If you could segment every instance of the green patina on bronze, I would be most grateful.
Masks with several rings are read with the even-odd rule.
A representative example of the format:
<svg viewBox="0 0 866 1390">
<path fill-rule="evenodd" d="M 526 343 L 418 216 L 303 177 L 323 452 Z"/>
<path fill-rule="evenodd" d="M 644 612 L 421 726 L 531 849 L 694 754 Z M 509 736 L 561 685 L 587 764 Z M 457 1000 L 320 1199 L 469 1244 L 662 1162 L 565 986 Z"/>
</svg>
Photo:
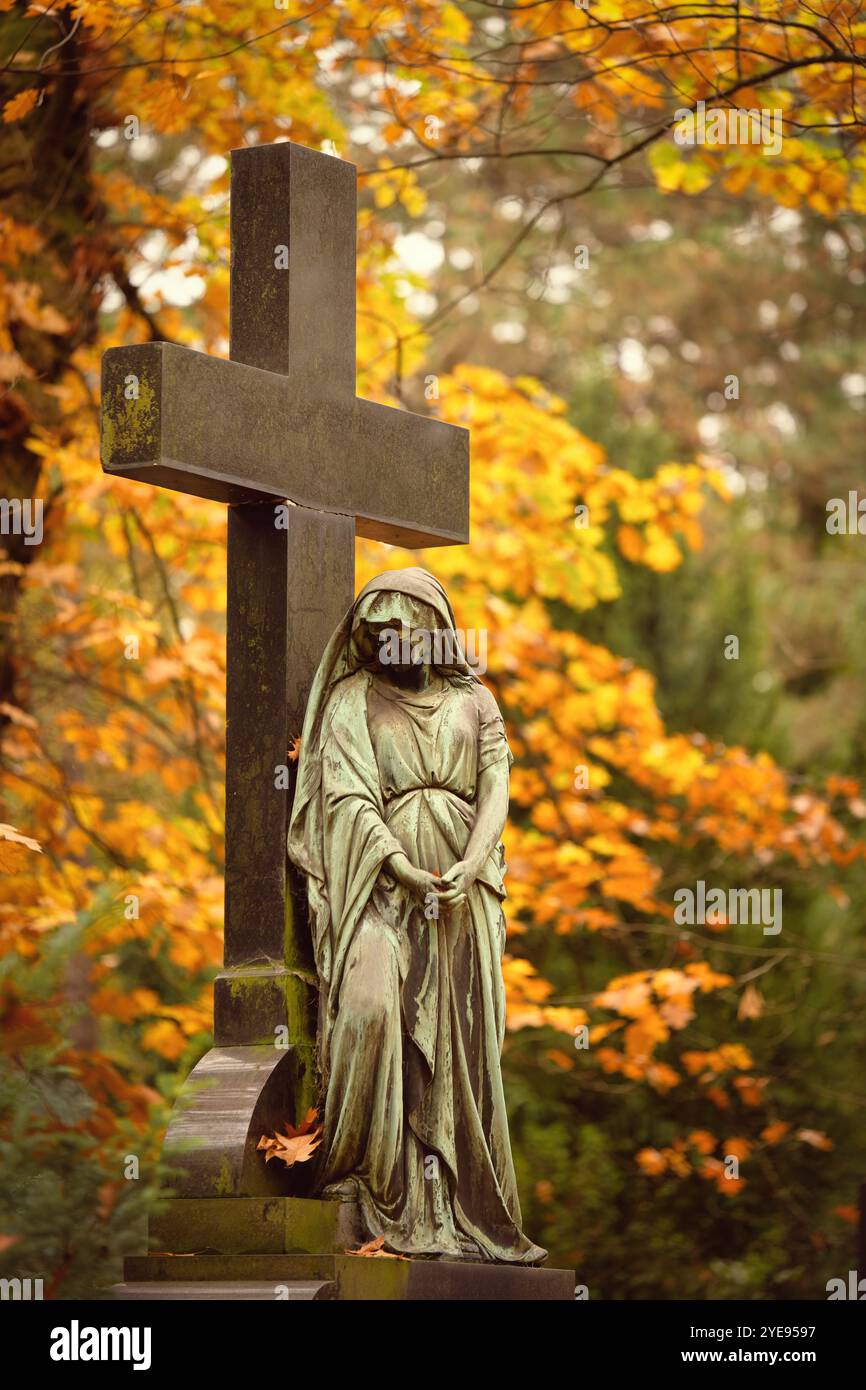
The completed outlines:
<svg viewBox="0 0 866 1390">
<path fill-rule="evenodd" d="M 369 1237 L 383 1237 L 387 1251 L 408 1256 L 534 1265 L 547 1255 L 524 1234 L 510 1146 L 500 1061 L 505 1025 L 502 833 L 507 815 L 510 753 L 497 703 L 465 661 L 446 591 L 428 571 L 411 568 L 384 574 L 369 582 L 335 632 L 322 657 L 307 707 L 288 845 L 291 860 L 307 877 L 309 913 L 321 994 L 318 1048 L 327 1093 L 316 1189 L 326 1196 L 355 1195 Z M 382 639 L 398 630 L 405 635 L 404 654 L 390 647 Z"/>
</svg>

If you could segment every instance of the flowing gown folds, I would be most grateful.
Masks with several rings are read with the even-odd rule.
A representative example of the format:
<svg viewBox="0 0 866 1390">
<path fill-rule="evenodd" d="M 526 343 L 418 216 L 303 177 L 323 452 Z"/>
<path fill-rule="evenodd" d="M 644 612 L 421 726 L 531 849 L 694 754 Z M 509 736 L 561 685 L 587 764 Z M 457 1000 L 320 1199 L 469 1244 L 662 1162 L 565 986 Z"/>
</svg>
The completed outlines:
<svg viewBox="0 0 866 1390">
<path fill-rule="evenodd" d="M 366 1226 L 392 1250 L 408 1254 L 458 1256 L 467 1236 L 487 1259 L 531 1264 L 546 1254 L 523 1235 L 500 1070 L 505 1015 L 501 962 L 505 936 L 502 846 L 493 850 L 463 905 L 428 918 L 422 905 L 389 874 L 385 860 L 399 849 L 418 867 L 440 875 L 464 856 L 473 824 L 478 774 L 498 764 L 506 777 L 511 757 L 496 702 L 480 683 L 441 680 L 424 692 L 408 690 L 364 671 L 355 671 L 332 689 L 322 721 L 321 778 L 316 797 L 322 863 L 309 888 L 320 986 L 320 1058 L 327 1085 L 320 1186 L 354 1178 Z"/>
</svg>

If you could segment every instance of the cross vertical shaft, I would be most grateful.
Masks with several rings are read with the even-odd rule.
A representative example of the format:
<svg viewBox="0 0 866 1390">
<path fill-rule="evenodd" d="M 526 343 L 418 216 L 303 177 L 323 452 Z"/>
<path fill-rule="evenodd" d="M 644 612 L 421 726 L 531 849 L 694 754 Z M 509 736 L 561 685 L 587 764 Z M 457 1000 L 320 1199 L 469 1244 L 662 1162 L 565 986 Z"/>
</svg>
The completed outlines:
<svg viewBox="0 0 866 1390">
<path fill-rule="evenodd" d="M 279 528 L 274 504 L 259 503 L 228 508 L 228 568 L 225 964 L 232 977 L 218 987 L 216 1043 L 259 1043 L 268 1025 L 288 1024 L 292 1044 L 314 1042 L 314 1011 L 303 1008 L 305 987 L 291 971 L 313 970 L 303 885 L 286 859 L 286 834 L 292 799 L 276 769 L 286 766 L 289 741 L 300 732 L 308 693 L 323 647 L 354 597 L 354 519 L 305 507 L 283 508 Z M 355 169 L 341 161 L 287 143 L 233 152 L 231 209 L 231 359 L 290 377 L 298 393 L 344 399 L 355 392 Z M 240 1010 L 230 1004 L 238 995 L 237 972 L 247 965 L 270 965 L 274 973 L 257 978 L 258 1005 Z M 286 991 L 301 1006 L 285 1010 Z"/>
</svg>

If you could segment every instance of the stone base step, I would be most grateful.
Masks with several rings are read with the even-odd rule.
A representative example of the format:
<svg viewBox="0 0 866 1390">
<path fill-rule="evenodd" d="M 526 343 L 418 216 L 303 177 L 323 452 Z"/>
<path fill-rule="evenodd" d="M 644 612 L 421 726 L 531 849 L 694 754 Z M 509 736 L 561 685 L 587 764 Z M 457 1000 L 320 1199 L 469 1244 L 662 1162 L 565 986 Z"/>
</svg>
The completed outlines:
<svg viewBox="0 0 866 1390">
<path fill-rule="evenodd" d="M 170 1252 L 174 1254 L 214 1252 L 223 1254 L 324 1252 L 341 1254 L 362 1244 L 366 1238 L 356 1202 L 284 1197 L 266 1198 L 184 1198 L 172 1198 L 161 1213 L 150 1216 L 148 1223 L 148 1248 L 153 1253 Z"/>
<path fill-rule="evenodd" d="M 342 1300 L 573 1301 L 576 1275 L 571 1270 L 457 1262 L 306 1253 L 218 1255 L 155 1254 L 128 1258 L 125 1262 L 125 1284 L 118 1287 L 117 1297 L 140 1299 L 266 1297 L 276 1301 L 305 1296 L 292 1290 L 316 1287 L 320 1292 L 309 1296 Z M 197 1287 L 204 1289 L 197 1295 L 188 1291 Z M 218 1295 L 212 1291 L 218 1287 L 225 1291 Z"/>
<path fill-rule="evenodd" d="M 275 1291 L 273 1281 L 239 1281 L 203 1280 L 195 1282 L 183 1282 L 175 1279 L 162 1282 L 129 1282 L 113 1286 L 111 1296 L 118 1301 L 232 1301 L 245 1300 L 275 1302 Z M 316 1301 L 331 1300 L 336 1297 L 337 1287 L 333 1281 L 295 1281 L 286 1285 L 280 1296 L 280 1301 Z"/>
</svg>

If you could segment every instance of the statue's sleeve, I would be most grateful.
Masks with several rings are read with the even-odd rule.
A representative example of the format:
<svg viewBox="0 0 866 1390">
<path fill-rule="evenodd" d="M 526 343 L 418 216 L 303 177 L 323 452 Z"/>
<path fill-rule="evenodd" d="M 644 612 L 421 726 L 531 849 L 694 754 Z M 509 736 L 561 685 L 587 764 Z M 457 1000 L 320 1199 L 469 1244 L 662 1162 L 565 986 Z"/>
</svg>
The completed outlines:
<svg viewBox="0 0 866 1390">
<path fill-rule="evenodd" d="M 379 776 L 366 721 L 365 687 L 360 686 L 339 692 L 326 716 L 326 732 L 322 748 L 322 798 L 326 881 L 334 933 L 339 939 L 347 928 L 351 931 L 369 897 L 378 874 L 387 857 L 403 848 L 385 824 Z"/>
<path fill-rule="evenodd" d="M 478 739 L 478 773 L 482 772 L 499 763 L 504 763 L 507 771 L 512 766 L 513 759 L 508 743 L 503 719 L 495 699 L 487 688 L 478 684 L 475 694 L 478 717 L 479 734 Z"/>
</svg>

